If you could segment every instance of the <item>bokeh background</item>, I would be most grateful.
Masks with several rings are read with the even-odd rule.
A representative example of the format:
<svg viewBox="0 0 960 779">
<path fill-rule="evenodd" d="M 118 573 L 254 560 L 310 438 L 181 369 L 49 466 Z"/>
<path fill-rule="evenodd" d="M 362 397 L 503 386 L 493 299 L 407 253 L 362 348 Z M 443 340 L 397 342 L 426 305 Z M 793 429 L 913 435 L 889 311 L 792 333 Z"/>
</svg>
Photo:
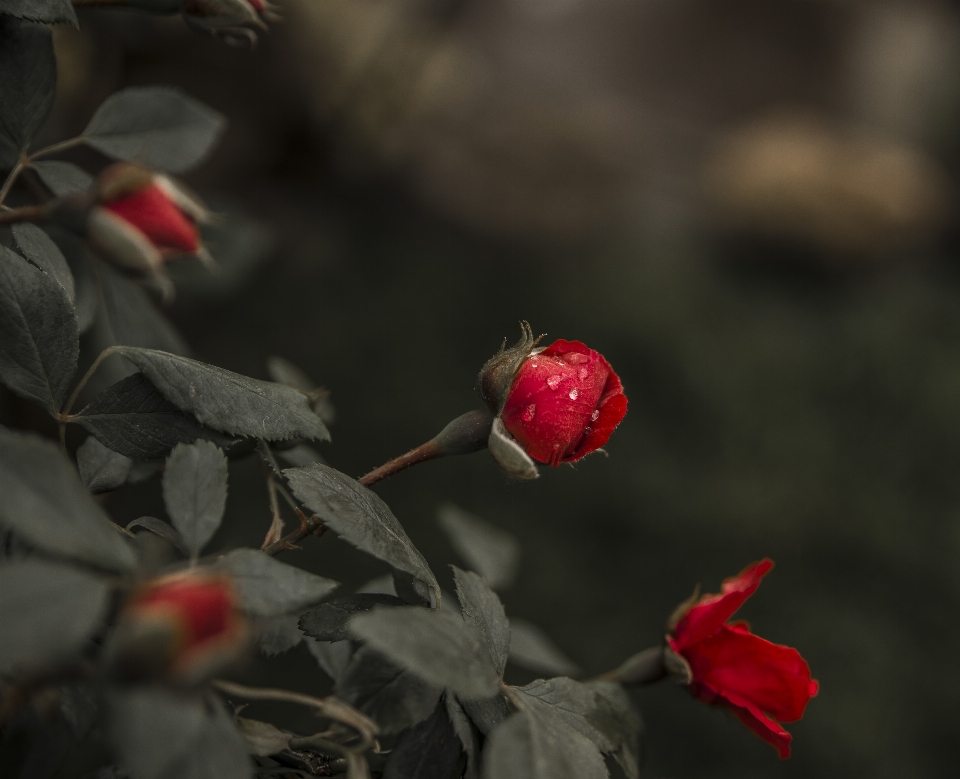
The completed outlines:
<svg viewBox="0 0 960 779">
<path fill-rule="evenodd" d="M 955 217 L 960 121 L 960 9 L 944 0 L 284 0 L 283 15 L 253 50 L 234 49 L 191 33 L 181 21 L 106 10 L 81 13 L 81 31 L 57 30 L 60 89 L 50 135 L 77 133 L 106 95 L 132 84 L 175 84 L 227 115 L 231 124 L 218 150 L 187 182 L 244 226 L 239 238 L 210 247 L 225 267 L 219 279 L 184 284 L 170 315 L 197 358 L 261 378 L 271 353 L 290 358 L 330 390 L 339 416 L 322 454 L 333 466 L 356 476 L 432 436 L 452 417 L 480 404 L 474 387 L 477 368 L 525 318 L 548 336 L 582 340 L 604 353 L 622 376 L 630 412 L 602 454 L 520 485 L 503 478 L 486 453 L 419 467 L 377 486 L 449 590 L 448 562 L 460 562 L 435 523 L 438 505 L 450 501 L 511 531 L 523 541 L 523 572 L 504 598 L 508 614 L 535 621 L 590 675 L 660 640 L 667 615 L 699 582 L 708 591 L 755 559 L 770 555 L 778 566 L 741 613 L 760 635 L 800 648 L 823 687 L 794 732 L 794 758 L 784 763 L 719 710 L 702 707 L 668 681 L 636 694 L 647 725 L 644 771 L 648 777 L 932 777 L 953 775 L 960 703 L 960 271 Z M 228 519 L 217 544 L 259 543 L 270 516 L 259 464 L 252 458 L 233 465 Z M 329 536 L 289 558 L 353 587 L 386 571 L 384 567 Z M 248 668 L 248 678 L 324 691 L 327 684 L 303 647 Z M 140 492 L 126 487 L 110 498 L 109 509 L 124 522 L 145 512 Z"/>
</svg>

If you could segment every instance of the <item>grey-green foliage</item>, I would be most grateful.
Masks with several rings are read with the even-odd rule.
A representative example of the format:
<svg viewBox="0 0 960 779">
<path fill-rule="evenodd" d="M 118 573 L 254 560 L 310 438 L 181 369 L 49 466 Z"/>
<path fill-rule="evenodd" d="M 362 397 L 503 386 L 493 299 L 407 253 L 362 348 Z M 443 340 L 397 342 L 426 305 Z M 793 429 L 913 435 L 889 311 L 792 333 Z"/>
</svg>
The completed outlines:
<svg viewBox="0 0 960 779">
<path fill-rule="evenodd" d="M 76 14 L 69 0 L 0 0 L 0 15 L 8 15 L 33 21 L 51 24 L 60 23 L 68 23 L 74 26 L 78 26 Z"/>
<path fill-rule="evenodd" d="M 163 479 L 163 498 L 173 525 L 179 532 L 193 556 L 197 556 L 219 527 L 225 510 L 227 494 L 228 466 L 226 458 L 217 446 L 207 441 L 200 441 L 191 444 L 179 443 L 167 458 Z"/>
<path fill-rule="evenodd" d="M 485 520 L 448 503 L 441 506 L 438 512 L 438 521 L 441 528 L 447 535 L 453 547 L 466 563 L 468 568 L 483 577 L 492 589 L 498 590 L 509 588 L 515 579 L 520 559 L 520 543 L 513 534 L 496 526 Z"/>
<path fill-rule="evenodd" d="M 236 549 L 217 559 L 215 566 L 229 573 L 238 588 L 243 609 L 257 616 L 271 617 L 295 611 L 317 603 L 338 587 L 338 583 L 277 560 L 261 551 L 252 549 Z"/>
<path fill-rule="evenodd" d="M 109 740 L 123 767 L 129 772 L 131 779 L 246 779 L 253 775 L 244 740 L 230 716 L 219 701 L 211 697 L 205 701 L 197 693 L 147 687 L 135 687 L 112 693 L 109 697 L 108 735 Z"/>
<path fill-rule="evenodd" d="M 55 242 L 41 229 L 35 225 L 28 223 L 19 223 L 12 226 L 12 233 L 17 247 L 25 258 L 57 281 L 67 294 L 71 304 L 75 303 L 76 296 L 74 281 L 65 257 Z"/>
<path fill-rule="evenodd" d="M 559 731 L 528 710 L 513 715 L 493 731 L 486 744 L 483 754 L 483 779 L 606 779 L 608 773 L 599 752 L 587 739 L 576 733 Z"/>
<path fill-rule="evenodd" d="M 455 580 L 457 593 L 464 619 L 475 626 L 484 640 L 497 673 L 502 677 L 508 659 L 511 637 L 510 626 L 499 598 L 479 575 L 452 566 Z"/>
<path fill-rule="evenodd" d="M 496 694 L 500 685 L 499 675 L 494 667 L 483 639 L 474 626 L 465 622 L 460 616 L 444 611 L 428 609 L 416 606 L 391 608 L 382 607 L 352 617 L 348 624 L 352 634 L 392 660 L 437 686 L 449 688 L 461 697 L 477 699 L 487 698 Z"/>
<path fill-rule="evenodd" d="M 110 157 L 132 161 L 147 167 L 177 173 L 185 172 L 199 163 L 208 155 L 225 128 L 226 122 L 222 115 L 175 88 L 162 86 L 128 87 L 111 96 L 99 107 L 81 136 L 88 144 Z"/>
<path fill-rule="evenodd" d="M 56 280 L 8 248 L 0 246 L 0 380 L 19 395 L 42 404 L 51 412 L 58 411 L 65 398 L 76 370 L 79 351 L 77 320 L 67 293 Z"/>
<path fill-rule="evenodd" d="M 181 409 L 193 413 L 201 423 L 223 432 L 272 440 L 300 437 L 325 440 L 330 438 L 325 426 L 309 407 L 304 394 L 284 385 L 254 379 L 194 360 L 165 352 L 149 349 L 120 346 L 117 351 L 137 366 L 164 397 Z"/>
<path fill-rule="evenodd" d="M 440 598 L 439 586 L 426 561 L 410 540 L 400 523 L 386 504 L 376 494 L 353 479 L 323 464 L 318 463 L 300 468 L 283 470 L 296 497 L 306 506 L 321 517 L 327 526 L 345 540 L 365 552 L 383 560 L 395 568 L 410 574 L 427 589 L 437 603 Z"/>
<path fill-rule="evenodd" d="M 77 449 L 77 466 L 82 481 L 90 492 L 95 493 L 105 492 L 115 489 L 124 483 L 129 475 L 132 464 L 131 459 L 108 448 L 100 443 L 95 437 L 91 436 Z"/>
<path fill-rule="evenodd" d="M 12 530 L 30 544 L 47 552 L 82 561 L 111 570 L 128 570 L 136 564 L 134 552 L 85 488 L 72 464 L 56 445 L 31 434 L 13 433 L 0 428 L 0 524 Z"/>
<path fill-rule="evenodd" d="M 378 725 L 383 734 L 396 734 L 426 718 L 433 711 L 442 692 L 442 688 L 425 680 L 417 674 L 389 660 L 372 646 L 361 646 L 353 655 L 345 666 L 329 667 L 336 681 L 336 694 L 373 719 Z M 329 648 L 342 647 L 350 642 L 338 642 L 325 645 Z M 323 657 L 325 668 L 331 665 L 328 661 L 335 658 Z M 314 642 L 319 646 L 323 646 L 325 642 Z"/>
<path fill-rule="evenodd" d="M 84 643 L 100 628 L 107 609 L 109 588 L 103 579 L 88 572 L 43 560 L 28 559 L 0 565 L 0 672 L 8 673 L 17 670 L 39 670 L 49 663 L 65 660 L 82 649 Z"/>
<path fill-rule="evenodd" d="M 458 771 L 463 753 L 462 747 L 448 715 L 444 702 L 440 701 L 431 716 L 403 733 L 391 751 L 383 770 L 383 779 L 456 779 L 459 775 Z"/>
<path fill-rule="evenodd" d="M 46 119 L 52 105 L 56 84 L 56 70 L 50 29 L 42 24 L 21 20 L 0 12 L 0 72 L 3 76 L 0 80 L 0 167 L 12 166 L 18 153 L 27 147 Z"/>
<path fill-rule="evenodd" d="M 31 164 L 43 182 L 56 196 L 60 197 L 90 189 L 93 183 L 93 177 L 85 171 L 72 163 L 58 160 L 39 160 Z"/>
<path fill-rule="evenodd" d="M 305 613 L 300 617 L 299 626 L 306 635 L 322 641 L 341 641 L 349 638 L 348 621 L 355 614 L 370 610 L 378 606 L 396 606 L 403 605 L 404 601 L 394 595 L 380 594 L 353 594 L 333 600 Z"/>
<path fill-rule="evenodd" d="M 142 373 L 136 373 L 110 386 L 79 413 L 75 420 L 111 449 L 133 459 L 148 460 L 164 457 L 179 443 L 192 443 L 199 439 L 209 440 L 219 446 L 228 446 L 237 440 L 203 425 L 192 415 L 181 410 L 161 395 Z"/>
<path fill-rule="evenodd" d="M 510 637 L 509 660 L 516 665 L 538 673 L 556 676 L 576 674 L 579 670 L 578 666 L 560 650 L 543 630 L 530 622 L 519 618 L 510 618 Z"/>
</svg>

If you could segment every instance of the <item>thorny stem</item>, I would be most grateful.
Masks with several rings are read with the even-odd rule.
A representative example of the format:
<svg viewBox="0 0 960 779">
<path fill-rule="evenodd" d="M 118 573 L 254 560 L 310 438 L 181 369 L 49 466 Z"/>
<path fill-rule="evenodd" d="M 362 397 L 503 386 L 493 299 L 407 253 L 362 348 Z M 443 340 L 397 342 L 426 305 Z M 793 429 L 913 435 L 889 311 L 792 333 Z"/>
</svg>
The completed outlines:
<svg viewBox="0 0 960 779">
<path fill-rule="evenodd" d="M 46 156 L 73 148 L 83 143 L 84 139 L 80 136 L 52 144 L 32 153 L 27 159 L 28 163 L 33 160 Z M 83 3 L 74 2 L 73 5 L 82 5 Z"/>
<path fill-rule="evenodd" d="M 21 152 L 21 156 L 7 177 L 0 189 L 0 204 L 2 204 L 22 170 L 29 164 L 27 156 Z"/>
<path fill-rule="evenodd" d="M 0 211 L 0 224 L 11 224 L 25 222 L 43 222 L 47 217 L 47 208 L 43 205 L 37 205 L 5 210 Z"/>
<path fill-rule="evenodd" d="M 290 533 L 262 549 L 267 555 L 275 555 L 285 550 L 298 548 L 297 544 L 309 535 L 321 536 L 326 530 L 326 525 L 315 515 L 308 519 L 301 510 L 297 508 L 297 512 L 300 519 L 300 528 Z"/>
<path fill-rule="evenodd" d="M 375 722 L 345 702 L 333 695 L 322 699 L 292 691 L 274 688 L 256 688 L 218 679 L 213 681 L 212 685 L 226 694 L 250 700 L 269 700 L 303 705 L 315 709 L 317 714 L 330 720 L 349 727 L 359 735 L 360 742 L 352 747 L 330 741 L 325 738 L 326 733 L 321 733 L 314 736 L 291 739 L 291 748 L 305 748 L 308 742 L 315 746 L 341 754 L 365 751 L 375 746 L 375 737 L 380 730 Z"/>
<path fill-rule="evenodd" d="M 444 456 L 445 452 L 441 451 L 435 441 L 431 440 L 408 452 L 387 462 L 358 479 L 359 483 L 368 487 L 411 466 Z"/>
<path fill-rule="evenodd" d="M 595 680 L 613 681 L 628 686 L 646 685 L 660 680 L 670 675 L 681 675 L 682 669 L 672 667 L 671 659 L 678 657 L 661 645 L 641 651 L 629 658 L 617 668 L 594 677 Z"/>
<path fill-rule="evenodd" d="M 269 501 L 271 512 L 271 522 L 261 548 L 266 548 L 280 539 L 284 524 L 283 520 L 280 514 L 279 505 L 277 495 L 277 484 L 276 479 L 273 473 L 267 473 L 267 485 Z"/>
</svg>

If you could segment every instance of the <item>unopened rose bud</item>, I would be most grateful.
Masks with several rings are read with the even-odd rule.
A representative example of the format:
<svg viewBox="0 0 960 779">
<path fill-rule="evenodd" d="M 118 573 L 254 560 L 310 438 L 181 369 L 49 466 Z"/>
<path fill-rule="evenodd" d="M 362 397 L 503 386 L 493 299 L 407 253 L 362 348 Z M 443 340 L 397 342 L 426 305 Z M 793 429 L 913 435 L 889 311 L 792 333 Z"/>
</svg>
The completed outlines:
<svg viewBox="0 0 960 779">
<path fill-rule="evenodd" d="M 191 684 L 202 680 L 233 662 L 245 648 L 249 634 L 246 623 L 239 611 L 236 593 L 230 579 L 219 575 L 185 573 L 162 578 L 148 583 L 137 591 L 124 606 L 108 649 L 109 661 L 114 674 L 124 680 L 163 678 L 182 684 Z"/>
<path fill-rule="evenodd" d="M 104 170 L 96 180 L 95 201 L 85 210 L 83 227 L 94 247 L 115 264 L 137 272 L 154 276 L 167 293 L 169 284 L 162 266 L 169 258 L 181 255 L 193 255 L 205 262 L 212 261 L 201 242 L 197 225 L 210 219 L 207 210 L 197 199 L 168 177 L 129 163 L 117 163 Z M 77 208 L 63 208 L 59 212 L 74 219 Z"/>
<path fill-rule="evenodd" d="M 493 425 L 497 440 L 491 440 L 491 453 L 508 472 L 527 473 L 517 478 L 531 478 L 530 469 L 536 466 L 520 467 L 518 449 L 534 460 L 554 466 L 578 460 L 603 446 L 626 413 L 627 403 L 620 380 L 603 356 L 578 341 L 558 340 L 546 348 L 537 348 L 529 326 L 524 322 L 521 340 L 509 349 L 503 349 L 484 366 L 479 379 L 481 393 L 490 408 L 502 421 L 502 425 Z"/>
</svg>

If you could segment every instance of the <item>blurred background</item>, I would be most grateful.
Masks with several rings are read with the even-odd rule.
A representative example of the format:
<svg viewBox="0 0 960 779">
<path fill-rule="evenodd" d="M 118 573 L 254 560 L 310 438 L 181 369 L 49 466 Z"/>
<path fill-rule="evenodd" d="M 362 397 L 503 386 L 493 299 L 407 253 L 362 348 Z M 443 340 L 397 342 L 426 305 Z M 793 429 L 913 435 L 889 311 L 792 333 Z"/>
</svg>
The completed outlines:
<svg viewBox="0 0 960 779">
<path fill-rule="evenodd" d="M 57 29 L 60 87 L 50 139 L 79 132 L 101 100 L 124 85 L 175 84 L 227 115 L 231 125 L 215 155 L 187 181 L 220 210 L 245 220 L 239 239 L 210 247 L 225 267 L 220 278 L 184 285 L 170 315 L 197 358 L 264 379 L 268 355 L 282 354 L 330 389 L 339 416 L 322 454 L 332 466 L 356 476 L 434 435 L 451 417 L 478 406 L 475 372 L 524 318 L 551 338 L 578 339 L 603 352 L 622 377 L 631 406 L 607 451 L 528 483 L 509 483 L 485 453 L 424 465 L 377 486 L 449 590 L 448 563 L 462 563 L 436 525 L 437 506 L 450 501 L 516 534 L 524 546 L 521 575 L 504 597 L 507 613 L 538 623 L 587 674 L 599 673 L 661 639 L 665 619 L 699 582 L 707 592 L 752 561 L 770 555 L 778 566 L 741 613 L 761 636 L 800 648 L 822 687 L 794 732 L 794 757 L 784 764 L 722 711 L 701 706 L 668 681 L 635 695 L 647 722 L 646 777 L 933 777 L 953 774 L 960 700 L 960 270 L 955 212 L 960 156 L 960 8 L 951 2 L 892 0 L 284 0 L 283 15 L 253 50 L 234 49 L 191 33 L 181 21 L 108 11 L 81 12 L 81 32 Z M 259 543 L 269 522 L 266 492 L 255 457 L 234 464 L 228 517 L 217 544 Z M 355 588 L 385 567 L 329 536 L 288 558 Z M 303 646 L 250 667 L 248 677 L 323 692 L 329 685 Z M 145 512 L 138 488 L 123 488 L 110 498 L 109 510 L 125 522 Z"/>
</svg>

